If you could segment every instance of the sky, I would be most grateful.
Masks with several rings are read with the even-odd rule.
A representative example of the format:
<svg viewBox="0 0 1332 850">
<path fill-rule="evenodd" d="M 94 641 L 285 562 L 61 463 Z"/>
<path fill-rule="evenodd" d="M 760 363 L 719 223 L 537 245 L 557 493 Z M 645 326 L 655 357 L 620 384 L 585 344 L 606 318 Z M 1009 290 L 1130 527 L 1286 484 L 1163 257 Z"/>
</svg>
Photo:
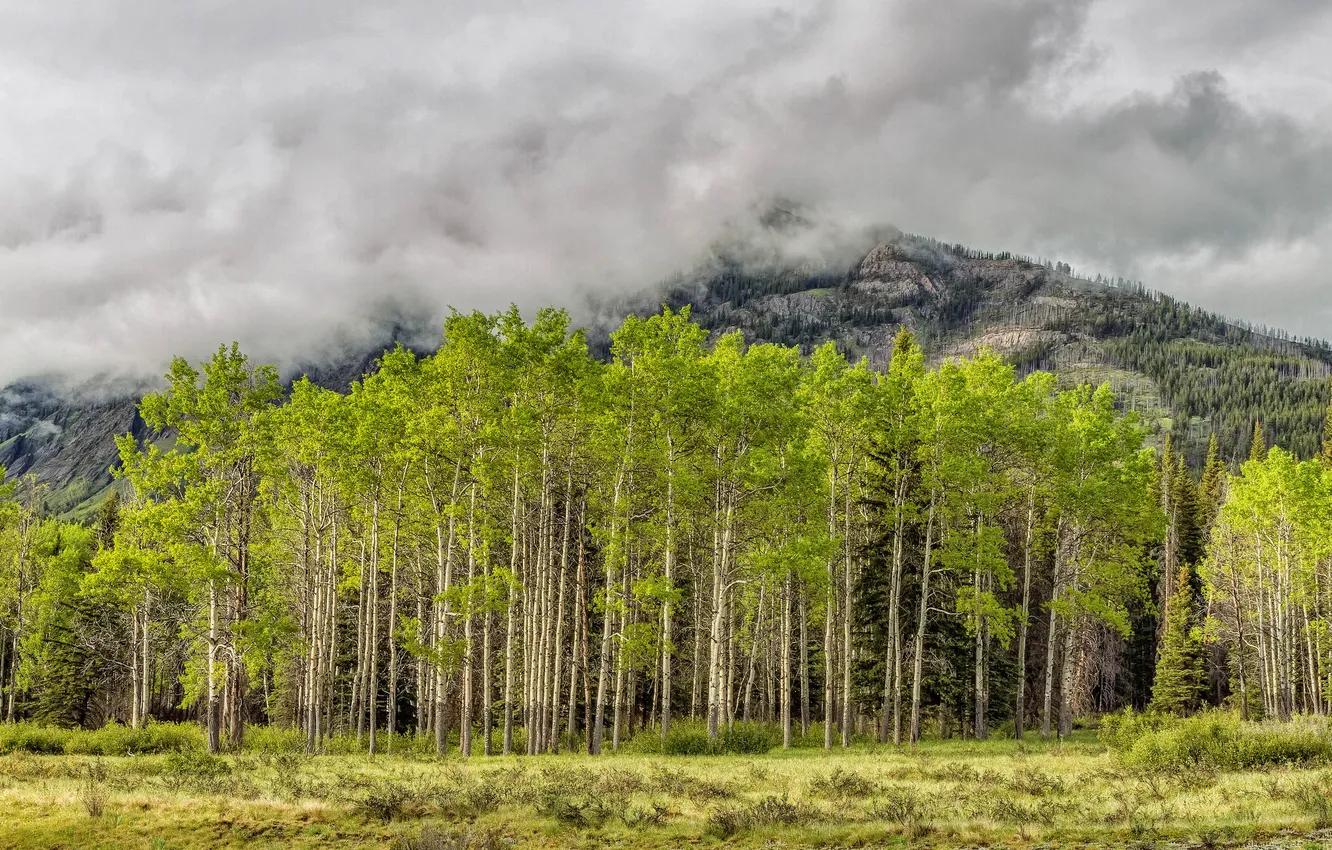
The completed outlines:
<svg viewBox="0 0 1332 850">
<path fill-rule="evenodd" d="M 59 3 L 0 0 L 0 384 L 23 377 L 161 374 L 172 354 L 199 359 L 231 339 L 262 360 L 290 361 L 375 338 L 393 317 L 439 318 L 446 310 L 583 304 L 587 295 L 640 289 L 698 261 L 716 239 L 773 197 L 793 200 L 835 228 L 886 225 L 952 242 L 1064 260 L 1080 271 L 1128 277 L 1215 310 L 1303 334 L 1332 337 L 1332 70 L 1332 5 L 1322 0 L 650 0 L 376 0 L 63 0 Z"/>
</svg>

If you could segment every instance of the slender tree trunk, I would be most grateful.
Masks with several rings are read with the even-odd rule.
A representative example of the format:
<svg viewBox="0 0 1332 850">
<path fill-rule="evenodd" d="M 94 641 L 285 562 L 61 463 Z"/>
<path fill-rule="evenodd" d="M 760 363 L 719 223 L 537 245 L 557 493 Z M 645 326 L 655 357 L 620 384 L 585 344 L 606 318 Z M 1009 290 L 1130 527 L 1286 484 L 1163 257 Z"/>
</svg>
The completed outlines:
<svg viewBox="0 0 1332 850">
<path fill-rule="evenodd" d="M 1052 717 L 1058 619 L 1056 611 L 1052 608 L 1050 611 L 1046 641 L 1046 655 L 1044 689 L 1042 713 L 1042 739 L 1049 740 L 1052 725 Z"/>
<path fill-rule="evenodd" d="M 852 691 L 852 663 L 853 659 L 852 622 L 854 607 L 854 561 L 852 553 L 851 504 L 851 488 L 849 483 L 844 489 L 844 567 L 843 571 L 844 595 L 842 611 L 842 745 L 844 749 L 850 747 L 853 731 L 853 717 L 854 703 Z"/>
<path fill-rule="evenodd" d="M 553 666 L 550 685 L 548 730 L 549 748 L 553 753 L 559 750 L 560 687 L 563 672 L 562 668 L 564 640 L 565 601 L 573 511 L 573 484 L 572 469 L 574 458 L 571 448 L 566 486 L 560 562 L 556 593 L 555 618 L 552 659 Z"/>
<path fill-rule="evenodd" d="M 837 610 L 837 575 L 835 558 L 829 557 L 827 564 L 825 603 L 824 658 L 824 750 L 831 750 L 833 742 L 835 675 L 834 639 Z M 837 529 L 836 516 L 837 494 L 836 481 L 837 459 L 835 453 L 830 464 L 829 483 L 828 532 L 831 539 L 835 540 Z"/>
<path fill-rule="evenodd" d="M 479 484 L 474 481 L 470 488 L 467 535 L 468 561 L 467 567 L 468 597 L 463 617 L 464 637 L 464 654 L 461 687 L 460 740 L 460 752 L 463 757 L 470 757 L 472 753 L 472 732 L 474 717 L 475 641 L 474 635 L 476 578 L 476 494 Z"/>
<path fill-rule="evenodd" d="M 144 593 L 141 636 L 141 647 L 142 655 L 140 667 L 141 687 L 141 705 L 139 714 L 141 723 L 147 723 L 150 713 L 151 677 L 149 632 L 150 622 L 149 618 L 151 601 L 149 591 L 145 589 Z"/>
<path fill-rule="evenodd" d="M 604 736 L 605 710 L 609 680 L 614 624 L 615 585 L 616 587 L 615 564 L 611 558 L 607 558 L 604 564 L 605 572 L 605 581 L 602 630 L 599 657 L 599 666 L 590 751 L 592 755 L 601 755 Z M 618 516 L 619 488 L 618 484 L 613 502 L 612 539 L 615 533 L 615 520 Z"/>
<path fill-rule="evenodd" d="M 509 584 L 507 596 L 503 708 L 504 713 L 503 754 L 508 755 L 513 752 L 513 697 L 515 650 L 517 594 L 514 585 L 518 575 L 518 561 L 520 541 L 518 533 L 519 489 L 519 459 L 515 450 L 511 508 L 511 535 Z"/>
<path fill-rule="evenodd" d="M 1075 670 L 1074 653 L 1076 642 L 1076 617 L 1070 617 L 1065 628 L 1061 676 L 1058 734 L 1061 739 L 1068 737 L 1072 733 L 1073 713 L 1073 683 Z"/>
<path fill-rule="evenodd" d="M 1064 577 L 1064 520 L 1060 518 L 1056 526 L 1056 542 L 1053 584 L 1046 642 L 1046 657 L 1042 714 L 1042 738 L 1048 740 L 1051 734 L 1057 638 L 1057 630 L 1059 619 L 1055 604 L 1061 601 Z"/>
<path fill-rule="evenodd" d="M 215 754 L 220 751 L 220 707 L 219 703 L 216 671 L 219 640 L 219 614 L 216 582 L 209 579 L 209 623 L 207 689 L 207 735 L 208 752 Z M 10 700 L 10 720 L 12 721 L 13 692 L 11 689 Z"/>
<path fill-rule="evenodd" d="M 799 654 L 801 697 L 801 723 L 802 737 L 808 737 L 810 728 L 810 672 L 808 622 L 808 596 L 802 583 L 799 608 L 800 620 L 800 650 Z"/>
<path fill-rule="evenodd" d="M 456 542 L 456 513 L 452 510 L 448 510 L 447 535 L 440 523 L 436 520 L 436 569 L 437 591 L 434 614 L 435 619 L 434 644 L 437 652 L 443 652 L 451 609 L 449 594 L 452 588 Z M 435 736 L 436 752 L 441 755 L 447 752 L 448 740 L 448 723 L 446 718 L 449 680 L 443 667 L 437 663 L 434 670 L 434 715 L 432 724 Z M 462 479 L 462 455 L 456 459 L 448 506 L 457 505 Z M 444 512 L 445 506 L 437 503 L 434 506 L 436 518 Z"/>
<path fill-rule="evenodd" d="M 792 612 L 791 608 L 792 576 L 788 570 L 784 577 L 782 601 L 780 664 L 780 714 L 784 749 L 790 749 L 792 745 L 792 682 L 791 677 L 792 659 L 791 654 L 792 632 Z"/>
<path fill-rule="evenodd" d="M 924 645 L 929 604 L 929 590 L 930 580 L 933 570 L 932 560 L 935 516 L 936 508 L 936 495 L 932 492 L 928 514 L 921 577 L 919 616 L 914 647 L 910 739 L 912 744 L 916 744 L 920 741 L 921 728 L 920 724 L 921 712 Z"/>
<path fill-rule="evenodd" d="M 400 534 L 403 505 L 403 492 L 408 468 L 404 466 L 402 477 L 398 487 L 397 504 L 391 550 L 389 607 L 387 633 L 389 648 L 388 686 L 386 710 L 387 718 L 387 751 L 392 751 L 394 737 L 397 731 L 398 687 L 398 663 L 397 642 L 394 634 L 398 615 L 398 567 Z"/>
<path fill-rule="evenodd" d="M 1031 492 L 1024 545 L 1024 559 L 1022 589 L 1022 599 L 1018 625 L 1017 678 L 1015 704 L 1015 738 L 1020 741 L 1023 737 L 1026 707 L 1027 663 L 1027 643 L 1030 621 L 1030 607 L 1035 509 L 1035 491 L 1034 486 Z"/>
<path fill-rule="evenodd" d="M 372 758 L 377 754 L 377 749 L 379 666 L 379 584 L 378 497 L 373 503 L 372 514 L 370 567 L 370 624 L 368 648 L 370 653 L 369 668 L 369 677 L 366 689 L 369 716 L 368 727 L 369 740 L 368 753 Z"/>
</svg>

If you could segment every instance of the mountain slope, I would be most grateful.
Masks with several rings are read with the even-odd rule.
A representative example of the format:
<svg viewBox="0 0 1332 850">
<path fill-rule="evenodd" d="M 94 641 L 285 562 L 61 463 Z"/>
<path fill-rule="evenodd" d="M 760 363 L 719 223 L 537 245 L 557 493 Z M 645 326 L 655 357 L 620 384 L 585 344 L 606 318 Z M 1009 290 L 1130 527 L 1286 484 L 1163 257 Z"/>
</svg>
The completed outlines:
<svg viewBox="0 0 1332 850">
<path fill-rule="evenodd" d="M 37 383 L 20 383 L 0 390 L 0 462 L 10 478 L 34 473 L 47 487 L 46 502 L 48 509 L 58 513 L 71 512 L 104 496 L 112 482 L 110 468 L 118 459 L 114 436 L 130 433 L 145 439 L 149 431 L 137 412 L 137 392 L 123 391 L 107 395 L 95 394 L 90 390 L 58 391 Z"/>
<path fill-rule="evenodd" d="M 1216 432 L 1226 457 L 1242 458 L 1255 421 L 1262 420 L 1269 438 L 1305 456 L 1317 451 L 1327 402 L 1332 353 L 1327 344 L 1249 327 L 1131 284 L 1075 277 L 1068 267 L 1004 254 L 987 254 L 895 232 L 854 252 L 855 260 L 796 262 L 753 258 L 752 254 L 723 250 L 694 273 L 623 299 L 594 305 L 589 337 L 594 350 L 607 354 L 610 332 L 627 313 L 692 305 L 694 320 L 715 331 L 740 328 L 751 341 L 772 341 L 810 348 L 829 339 L 880 367 L 886 364 L 897 329 L 904 325 L 914 330 L 929 356 L 936 360 L 991 347 L 1024 370 L 1053 370 L 1065 384 L 1110 381 L 1125 406 L 1139 411 L 1158 431 L 1172 430 L 1196 464 L 1212 432 Z M 49 485 L 48 506 L 56 512 L 84 512 L 108 490 L 116 434 L 148 435 L 136 411 L 137 394 L 60 393 L 32 383 L 0 390 L 0 460 L 13 476 L 32 472 Z M 347 353 L 309 373 L 321 384 L 342 388 L 373 364 L 378 349 Z"/>
<path fill-rule="evenodd" d="M 1057 373 L 1065 384 L 1110 382 L 1126 407 L 1138 410 L 1149 422 L 1176 433 L 1196 463 L 1214 431 L 1226 457 L 1243 458 L 1256 421 L 1261 421 L 1270 439 L 1306 456 L 1318 451 L 1332 373 L 1332 348 L 1318 340 L 1294 340 L 1279 332 L 1254 328 L 1126 282 L 1075 277 L 1066 265 L 1041 263 L 1007 254 L 986 254 L 920 237 L 898 235 L 875 246 L 849 269 L 756 267 L 722 258 L 705 272 L 671 287 L 663 300 L 675 307 L 692 304 L 694 319 L 715 330 L 739 327 L 749 338 L 810 347 L 830 338 L 879 367 L 886 363 L 897 327 L 911 327 L 932 359 L 973 353 L 983 345 L 997 351 L 1024 370 L 1043 369 Z"/>
</svg>

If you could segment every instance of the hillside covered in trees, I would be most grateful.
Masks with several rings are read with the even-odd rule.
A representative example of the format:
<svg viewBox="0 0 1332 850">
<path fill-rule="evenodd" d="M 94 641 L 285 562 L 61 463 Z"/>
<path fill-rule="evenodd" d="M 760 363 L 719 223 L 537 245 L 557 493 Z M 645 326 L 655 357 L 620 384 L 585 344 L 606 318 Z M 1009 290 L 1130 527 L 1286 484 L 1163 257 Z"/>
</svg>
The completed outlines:
<svg viewBox="0 0 1332 850">
<path fill-rule="evenodd" d="M 1020 372 L 988 349 L 930 367 L 910 331 L 897 334 L 885 369 L 850 361 L 829 342 L 809 352 L 727 334 L 713 340 L 687 311 L 627 319 L 610 337 L 609 361 L 594 358 L 563 312 L 454 315 L 438 352 L 424 358 L 398 347 L 344 394 L 301 380 L 286 393 L 275 371 L 226 346 L 200 368 L 176 360 L 163 390 L 141 404 L 149 435 L 124 434 L 118 442 L 127 496 L 109 498 L 85 525 L 43 516 L 43 483 L 28 475 L 9 485 L 0 508 L 0 669 L 4 716 L 69 726 L 199 717 L 215 750 L 240 741 L 248 724 L 298 727 L 312 751 L 339 734 L 367 741 L 371 752 L 410 732 L 472 752 L 613 748 L 637 733 L 669 734 L 672 719 L 698 718 L 714 738 L 740 720 L 777 723 L 785 742 L 815 732 L 829 748 L 860 733 L 902 743 L 929 734 L 987 737 L 1000 724 L 1066 736 L 1076 717 L 1131 706 L 1177 711 L 1240 697 L 1258 713 L 1323 706 L 1326 536 L 1321 529 L 1332 475 L 1255 439 L 1242 476 L 1230 481 L 1215 445 L 1200 484 L 1168 442 L 1164 455 L 1149 447 L 1137 413 L 1120 411 L 1109 385 L 1062 388 L 1048 372 Z"/>
<path fill-rule="evenodd" d="M 1267 437 L 1306 457 L 1318 450 L 1332 365 L 1332 349 L 1322 340 L 1303 339 L 1208 312 L 1126 280 L 1080 277 L 1069 266 L 1005 253 L 988 253 L 899 233 L 878 243 L 847 270 L 806 265 L 794 267 L 734 258 L 725 251 L 699 273 L 671 284 L 666 300 L 674 308 L 692 304 L 695 320 L 712 329 L 742 328 L 749 339 L 801 346 L 804 351 L 832 339 L 853 356 L 867 356 L 877 367 L 886 363 L 897 328 L 911 328 L 931 362 L 988 346 L 1024 373 L 1036 368 L 1057 374 L 1063 385 L 1110 382 L 1124 408 L 1139 411 L 1159 441 L 1172 432 L 1192 467 L 1200 470 L 1211 435 L 1217 435 L 1222 456 L 1232 462 L 1243 461 L 1255 421 L 1261 421 Z M 622 315 L 627 306 L 654 306 L 632 301 L 617 306 Z"/>
</svg>

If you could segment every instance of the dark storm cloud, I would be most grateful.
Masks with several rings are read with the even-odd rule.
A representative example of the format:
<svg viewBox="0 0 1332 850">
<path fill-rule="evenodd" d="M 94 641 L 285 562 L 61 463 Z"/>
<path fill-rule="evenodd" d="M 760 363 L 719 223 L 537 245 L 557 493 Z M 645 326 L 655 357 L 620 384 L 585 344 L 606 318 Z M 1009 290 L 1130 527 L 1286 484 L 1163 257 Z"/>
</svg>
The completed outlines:
<svg viewBox="0 0 1332 850">
<path fill-rule="evenodd" d="M 767 198 L 787 197 L 811 207 L 832 230 L 883 223 L 983 247 L 1056 255 L 1097 271 L 1145 276 L 1155 286 L 1254 318 L 1328 334 L 1332 321 L 1307 300 L 1282 311 L 1273 291 L 1307 299 L 1313 282 L 1332 283 L 1323 254 L 1332 206 L 1327 97 L 1315 102 L 1289 85 L 1309 60 L 1308 33 L 1329 30 L 1314 3 L 1278 2 L 1260 20 L 1239 0 L 1174 7 L 1047 0 L 598 3 L 461 2 L 276 0 L 261 4 L 110 0 L 37 4 L 0 1 L 0 294 L 8 327 L 0 339 L 0 381 L 34 373 L 158 372 L 171 353 L 199 356 L 233 338 L 260 356 L 290 360 L 371 335 L 377 317 L 475 307 L 577 303 L 585 292 L 644 286 L 696 261 L 722 233 L 734 233 Z M 1138 55 L 1137 28 L 1155 38 L 1167 64 Z M 1261 272 L 1265 291 L 1247 298 L 1243 282 Z"/>
</svg>

